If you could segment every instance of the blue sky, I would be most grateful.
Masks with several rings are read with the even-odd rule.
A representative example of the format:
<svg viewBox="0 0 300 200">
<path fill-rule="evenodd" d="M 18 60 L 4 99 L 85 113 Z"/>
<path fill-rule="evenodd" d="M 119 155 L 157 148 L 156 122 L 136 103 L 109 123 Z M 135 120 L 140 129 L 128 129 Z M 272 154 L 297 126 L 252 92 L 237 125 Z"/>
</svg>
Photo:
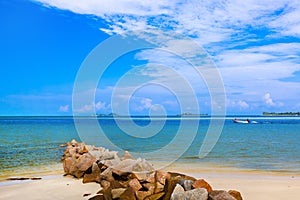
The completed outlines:
<svg viewBox="0 0 300 200">
<path fill-rule="evenodd" d="M 115 35 L 134 30 L 162 29 L 171 31 L 190 37 L 207 51 L 217 67 L 223 81 L 226 94 L 226 110 L 228 114 L 260 114 L 264 111 L 300 111 L 300 2 L 295 0 L 278 0 L 275 4 L 272 0 L 254 1 L 223 0 L 217 1 L 172 1 L 165 0 L 157 2 L 135 0 L 114 1 L 94 0 L 83 1 L 55 0 L 0 0 L 0 52 L 1 67 L 0 80 L 0 115 L 72 115 L 72 94 L 74 81 L 82 63 L 88 55 L 98 44 Z M 183 68 L 185 64 L 166 53 L 152 49 L 133 52 L 116 60 L 101 79 L 94 102 L 88 103 L 75 110 L 77 114 L 91 114 L 94 109 L 98 113 L 110 113 L 112 109 L 111 95 L 117 81 L 125 74 L 132 69 L 134 79 L 147 78 L 165 83 L 172 81 L 171 72 L 150 64 L 163 60 L 165 65 L 177 67 L 179 73 L 188 76 L 199 100 L 199 106 L 202 113 L 210 113 L 212 102 L 204 83 Z M 147 87 L 142 87 L 133 94 L 129 94 L 130 98 L 129 111 L 133 114 L 146 114 L 152 109 L 163 107 L 168 114 L 175 114 L 181 112 L 194 112 L 193 107 L 179 108 L 180 102 L 173 93 L 158 85 L 151 85 Z M 122 102 L 117 97 L 113 101 Z M 186 44 L 182 44 L 183 50 Z M 123 91 L 127 91 L 124 85 Z"/>
</svg>

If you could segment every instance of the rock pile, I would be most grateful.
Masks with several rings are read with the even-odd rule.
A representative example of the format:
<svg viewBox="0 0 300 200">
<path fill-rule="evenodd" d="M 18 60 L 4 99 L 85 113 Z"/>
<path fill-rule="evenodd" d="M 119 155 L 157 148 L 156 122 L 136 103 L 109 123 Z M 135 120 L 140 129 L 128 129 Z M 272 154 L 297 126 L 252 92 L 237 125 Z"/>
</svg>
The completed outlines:
<svg viewBox="0 0 300 200">
<path fill-rule="evenodd" d="M 233 190 L 228 191 L 220 190 L 213 190 L 209 183 L 203 179 L 199 179 L 178 173 L 155 170 L 152 165 L 142 158 L 135 159 L 127 152 L 119 159 L 118 152 L 109 150 L 102 147 L 97 147 L 77 142 L 73 139 L 67 146 L 62 158 L 64 169 L 66 175 L 71 175 L 77 178 L 83 178 L 83 183 L 96 182 L 100 184 L 102 188 L 95 197 L 90 198 L 90 200 L 111 200 L 115 199 L 126 200 L 210 200 L 242 200 L 241 194 L 237 191 Z"/>
</svg>

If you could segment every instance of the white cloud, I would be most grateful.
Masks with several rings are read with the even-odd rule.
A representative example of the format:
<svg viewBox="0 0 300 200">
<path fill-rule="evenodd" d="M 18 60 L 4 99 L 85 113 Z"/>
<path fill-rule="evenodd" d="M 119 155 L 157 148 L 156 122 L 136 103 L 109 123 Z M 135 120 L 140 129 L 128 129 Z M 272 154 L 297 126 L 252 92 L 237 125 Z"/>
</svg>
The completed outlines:
<svg viewBox="0 0 300 200">
<path fill-rule="evenodd" d="M 250 106 L 246 101 L 242 100 L 233 101 L 229 100 L 229 105 L 227 106 L 235 109 L 243 110 L 244 109 L 248 109 Z"/>
<path fill-rule="evenodd" d="M 94 111 L 98 112 L 96 111 L 108 111 L 109 107 L 110 109 L 110 104 L 105 103 L 107 102 L 98 101 L 97 103 L 92 103 L 83 105 L 81 108 L 75 109 L 74 110 L 75 113 L 93 113 Z"/>
<path fill-rule="evenodd" d="M 96 111 L 103 110 L 103 109 L 107 109 L 108 107 L 105 102 L 98 101 L 95 105 L 95 107 Z"/>
<path fill-rule="evenodd" d="M 300 69 L 300 43 L 278 43 L 274 44 L 257 46 L 253 46 L 242 49 L 236 50 L 224 50 L 218 54 L 215 59 L 219 67 L 244 67 L 251 66 L 251 67 L 259 65 L 260 69 L 264 69 L 262 65 L 267 65 L 275 63 L 280 63 L 283 65 L 282 69 L 284 70 L 286 64 L 294 66 L 293 71 Z"/>
<path fill-rule="evenodd" d="M 270 93 L 266 93 L 263 97 L 264 100 L 267 105 L 271 106 L 275 106 L 275 104 L 272 99 Z"/>
<path fill-rule="evenodd" d="M 103 0 L 88 0 L 84 1 L 76 0 L 35 0 L 47 6 L 51 6 L 81 14 L 91 14 L 106 22 L 106 26 L 99 29 L 109 34 L 122 33 L 128 30 L 138 30 L 150 28 L 166 28 L 185 35 L 191 36 L 210 53 L 219 68 L 230 98 L 234 99 L 234 105 L 244 109 L 252 107 L 264 95 L 264 102 L 269 106 L 282 106 L 285 98 L 299 98 L 300 83 L 281 81 L 286 78 L 291 77 L 300 69 L 300 43 L 292 38 L 300 38 L 300 1 L 292 0 L 266 0 L 262 1 L 250 0 L 192 0 L 188 1 L 170 0 L 164 0 L 155 2 L 151 0 L 117 0 L 113 1 Z M 188 78 L 188 82 L 195 86 L 197 91 L 203 91 L 203 83 L 198 82 L 199 76 L 191 70 L 187 68 L 187 64 L 174 58 L 175 56 L 161 52 L 157 53 L 153 50 L 144 50 L 136 55 L 136 59 L 145 60 L 151 63 L 168 63 L 181 75 Z M 137 75 L 151 78 L 166 85 L 177 85 L 176 92 L 180 94 L 188 94 L 185 86 L 178 83 L 179 77 L 174 75 L 174 71 L 160 67 L 149 66 L 140 70 Z M 168 42 L 167 46 L 184 52 L 192 56 L 195 50 L 185 41 L 174 41 Z M 81 108 L 87 110 L 95 109 L 95 105 L 86 105 Z M 121 89 L 130 90 L 130 86 L 126 82 Z M 272 99 L 270 93 L 275 96 L 278 101 Z M 107 105 L 98 104 L 99 109 Z M 148 105 L 144 102 L 141 108 Z M 282 96 L 283 92 L 290 95 Z M 119 95 L 124 97 L 126 92 Z M 284 37 L 291 38 L 286 41 Z M 127 95 L 127 99 L 131 97 Z M 235 96 L 243 96 L 238 98 Z"/>
<path fill-rule="evenodd" d="M 168 14 L 169 12 L 168 7 L 173 4 L 165 0 L 153 3 L 153 1 L 149 0 L 116 0 L 112 1 L 108 0 L 84 0 L 86 1 L 78 0 L 74 0 L 70 1 L 66 0 L 37 0 L 42 3 L 43 3 L 47 6 L 53 6 L 58 8 L 63 9 L 69 10 L 81 14 L 90 14 L 102 17 L 104 17 L 107 15 L 119 15 L 123 14 L 130 15 L 138 15 L 140 16 L 149 15 Z"/>
<path fill-rule="evenodd" d="M 263 99 L 266 105 L 271 106 L 283 106 L 283 103 L 279 102 L 274 102 L 272 98 L 270 93 L 266 93 L 263 97 Z"/>
<path fill-rule="evenodd" d="M 300 43 L 278 43 L 274 44 L 259 46 L 254 46 L 238 50 L 223 50 L 220 54 L 215 57 L 217 65 L 220 66 L 220 70 L 228 93 L 231 97 L 236 93 L 239 95 L 243 95 L 243 98 L 248 100 L 255 101 L 263 96 L 267 90 L 284 100 L 284 98 L 292 98 L 299 95 L 297 91 L 300 89 L 300 84 L 282 80 L 294 76 L 295 72 L 300 71 Z M 281 93 L 288 93 L 288 96 L 282 96 Z"/>
<path fill-rule="evenodd" d="M 148 98 L 142 98 L 141 103 L 144 109 L 147 109 L 151 107 L 152 105 L 152 100 Z"/>
<path fill-rule="evenodd" d="M 71 1 L 67 0 L 35 0 L 47 6 L 51 6 L 81 14 L 89 14 L 97 16 L 105 20 L 109 25 L 108 29 L 102 28 L 101 30 L 111 33 L 119 33 L 125 30 L 138 30 L 151 27 L 165 27 L 172 28 L 176 31 L 190 35 L 197 36 L 201 44 L 207 44 L 213 42 L 221 42 L 225 40 L 234 40 L 255 38 L 255 33 L 250 34 L 246 32 L 249 27 L 259 28 L 267 27 L 277 34 L 295 36 L 299 36 L 299 21 L 300 23 L 299 13 L 300 7 L 298 1 L 288 0 L 266 0 L 262 1 L 248 0 L 242 1 L 238 0 L 204 1 L 195 0 L 185 1 L 163 0 L 155 2 L 148 0 L 116 0 L 112 1 L 104 0 L 84 0 L 86 1 L 75 0 Z M 280 14 L 275 15 L 276 12 Z"/>
<path fill-rule="evenodd" d="M 247 102 L 243 101 L 242 102 L 241 100 L 237 102 L 237 105 L 241 108 L 248 108 L 249 106 L 249 104 Z"/>
<path fill-rule="evenodd" d="M 82 113 L 91 112 L 89 113 L 93 112 L 94 108 L 94 103 L 90 103 L 92 104 L 87 104 L 78 109 L 74 109 L 74 112 L 77 113 Z"/>
<path fill-rule="evenodd" d="M 152 107 L 152 99 L 148 98 L 142 98 L 139 100 L 140 101 L 133 104 L 133 109 L 136 111 L 140 111 L 147 110 Z"/>
<path fill-rule="evenodd" d="M 63 105 L 59 107 L 58 111 L 61 112 L 69 112 L 69 105 Z"/>
<path fill-rule="evenodd" d="M 291 0 L 286 2 L 285 8 L 279 17 L 269 23 L 269 27 L 275 29 L 278 33 L 279 34 L 285 36 L 290 36 L 299 37 L 300 35 L 300 16 L 299 18 L 300 3 L 299 1 Z"/>
</svg>

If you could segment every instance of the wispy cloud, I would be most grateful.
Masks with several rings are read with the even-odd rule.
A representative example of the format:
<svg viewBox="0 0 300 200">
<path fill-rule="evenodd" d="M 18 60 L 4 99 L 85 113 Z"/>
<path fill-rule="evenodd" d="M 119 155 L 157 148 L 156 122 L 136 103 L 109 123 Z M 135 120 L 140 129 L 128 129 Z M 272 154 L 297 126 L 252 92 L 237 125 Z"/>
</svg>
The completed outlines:
<svg viewBox="0 0 300 200">
<path fill-rule="evenodd" d="M 141 112 L 141 111 L 148 110 L 152 107 L 152 99 L 148 98 L 142 98 L 138 101 L 140 102 L 137 102 L 133 103 L 133 110 Z"/>
<path fill-rule="evenodd" d="M 285 98 L 299 97 L 298 92 L 300 88 L 299 83 L 295 82 L 281 81 L 292 76 L 300 69 L 300 2 L 295 0 L 266 0 L 262 1 L 248 0 L 243 1 L 237 0 L 206 1 L 192 0 L 188 1 L 170 0 L 165 0 L 154 2 L 150 0 L 143 1 L 124 0 L 109 1 L 101 0 L 76 1 L 60 0 L 36 0 L 46 6 L 51 6 L 61 9 L 69 10 L 76 13 L 93 15 L 97 18 L 105 21 L 105 26 L 99 27 L 101 31 L 111 34 L 123 33 L 128 30 L 141 30 L 149 28 L 160 28 L 174 31 L 191 37 L 208 51 L 219 68 L 225 85 L 228 97 L 234 106 L 245 109 L 249 109 L 256 106 L 264 95 L 264 106 L 284 106 Z M 152 50 L 145 50 L 136 54 L 136 60 L 146 60 L 150 63 L 169 63 L 177 72 L 185 77 L 189 77 L 189 81 L 198 91 L 202 91 L 204 83 L 199 83 L 199 77 L 188 68 L 186 63 L 169 54 Z M 184 93 L 185 89 L 180 85 L 171 71 L 165 68 L 148 65 L 146 68 L 136 71 L 139 76 L 146 76 L 158 82 L 179 85 L 177 91 Z M 180 50 L 190 56 L 196 51 L 190 48 L 187 41 L 174 40 L 165 45 L 172 49 Z M 268 95 L 272 94 L 272 97 L 281 100 L 275 101 Z M 289 93 L 284 98 L 282 92 Z M 89 109 L 89 105 L 84 109 Z"/>
<path fill-rule="evenodd" d="M 150 0 L 117 0 L 113 1 L 103 0 L 85 0 L 87 1 L 75 0 L 71 1 L 65 0 L 37 0 L 40 2 L 45 4 L 43 5 L 53 6 L 62 9 L 70 10 L 77 13 L 82 14 L 92 14 L 97 16 L 104 17 L 107 15 L 133 15 L 144 16 L 164 14 L 168 14 L 169 12 L 168 8 L 173 5 L 171 2 L 164 0 L 154 3 Z"/>
<path fill-rule="evenodd" d="M 248 112 L 252 109 L 254 105 L 250 105 L 247 101 L 243 100 L 237 100 L 227 99 L 227 108 L 228 108 L 234 112 Z"/>
<path fill-rule="evenodd" d="M 63 112 L 64 113 L 69 112 L 69 105 L 61 105 L 58 110 L 58 112 Z"/>
<path fill-rule="evenodd" d="M 249 104 L 245 101 L 240 100 L 240 102 L 239 100 L 236 104 L 241 108 L 248 108 L 249 106 Z"/>
<path fill-rule="evenodd" d="M 95 112 L 101 112 L 99 111 L 105 112 L 109 111 L 110 107 L 110 104 L 108 104 L 105 102 L 99 101 L 95 103 L 86 104 L 79 108 L 72 110 L 76 113 L 82 113 L 91 114 Z"/>
<path fill-rule="evenodd" d="M 241 1 L 237 0 L 207 1 L 203 1 L 193 0 L 184 2 L 180 1 L 163 0 L 158 2 L 154 2 L 150 0 L 123 0 L 110 1 L 100 0 L 77 1 L 59 0 L 36 0 L 47 6 L 51 6 L 72 11 L 81 14 L 89 14 L 97 16 L 107 21 L 109 26 L 110 33 L 118 33 L 122 31 L 127 30 L 155 27 L 168 27 L 189 35 L 197 35 L 202 41 L 213 42 L 219 42 L 225 39 L 245 39 L 245 37 L 254 37 L 255 33 L 250 34 L 245 34 L 244 29 L 269 27 L 272 31 L 279 34 L 299 36 L 298 26 L 300 21 L 298 15 L 300 7 L 298 1 L 286 0 L 276 0 L 276 4 L 273 0 L 267 0 L 258 2 L 253 0 Z"/>
</svg>

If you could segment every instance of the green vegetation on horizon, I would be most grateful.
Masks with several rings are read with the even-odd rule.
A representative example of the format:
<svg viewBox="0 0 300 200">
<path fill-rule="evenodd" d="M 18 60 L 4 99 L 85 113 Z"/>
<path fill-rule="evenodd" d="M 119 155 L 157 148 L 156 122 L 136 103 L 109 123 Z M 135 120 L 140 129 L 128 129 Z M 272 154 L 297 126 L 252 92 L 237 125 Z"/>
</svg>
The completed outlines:
<svg viewBox="0 0 300 200">
<path fill-rule="evenodd" d="M 300 112 L 279 112 L 281 113 L 273 112 L 263 112 L 263 116 L 300 116 Z"/>
</svg>

